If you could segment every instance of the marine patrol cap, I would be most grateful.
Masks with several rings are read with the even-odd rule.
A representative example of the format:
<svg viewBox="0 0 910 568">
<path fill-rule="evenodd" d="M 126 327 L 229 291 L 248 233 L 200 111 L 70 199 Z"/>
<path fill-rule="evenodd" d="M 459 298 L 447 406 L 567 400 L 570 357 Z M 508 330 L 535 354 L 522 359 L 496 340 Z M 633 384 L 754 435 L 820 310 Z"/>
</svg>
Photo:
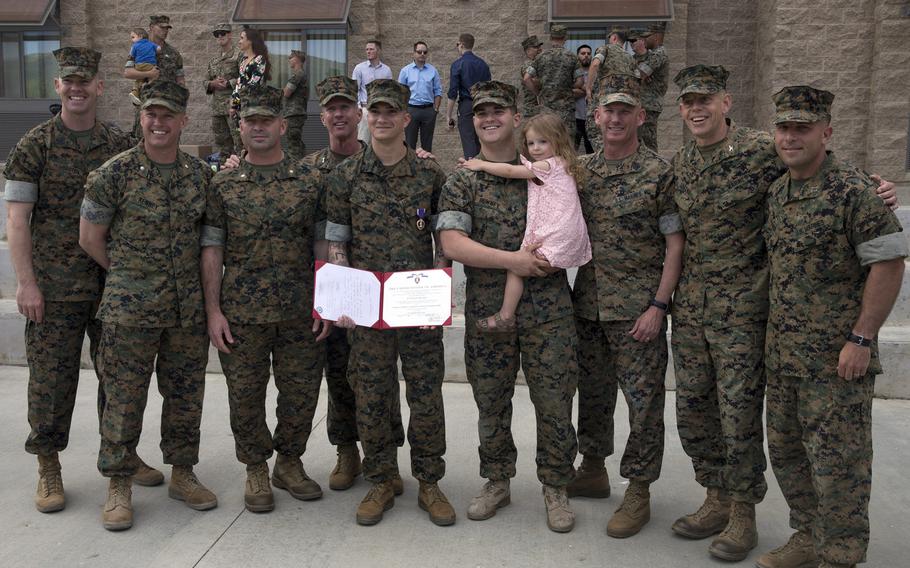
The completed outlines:
<svg viewBox="0 0 910 568">
<path fill-rule="evenodd" d="M 544 44 L 540 41 L 536 35 L 531 35 L 523 40 L 521 43 L 522 49 L 527 49 L 533 47 L 538 47 Z"/>
<path fill-rule="evenodd" d="M 241 118 L 247 118 L 253 116 L 259 116 L 270 117 L 281 116 L 282 104 L 282 91 L 272 86 L 255 86 L 257 87 L 242 89 L 239 94 L 240 98 L 240 109 L 239 114 Z"/>
<path fill-rule="evenodd" d="M 772 99 L 776 107 L 773 123 L 778 124 L 786 122 L 812 123 L 831 119 L 831 106 L 835 96 L 830 92 L 803 85 L 785 87 L 773 95 Z"/>
<path fill-rule="evenodd" d="M 492 103 L 499 106 L 507 108 L 512 108 L 516 107 L 516 91 L 515 87 L 509 84 L 498 81 L 483 81 L 474 84 L 471 88 L 470 92 L 472 97 L 472 110 L 483 104 Z"/>
<path fill-rule="evenodd" d="M 316 92 L 321 106 L 325 106 L 332 98 L 341 97 L 356 103 L 358 100 L 358 85 L 356 81 L 346 76 L 329 76 L 318 83 L 316 87 Z"/>
<path fill-rule="evenodd" d="M 633 106 L 640 106 L 640 101 L 641 83 L 639 79 L 631 75 L 619 74 L 609 75 L 603 83 L 599 92 L 597 100 L 599 106 L 606 106 L 613 103 L 624 103 Z"/>
<path fill-rule="evenodd" d="M 561 39 L 566 37 L 568 32 L 568 28 L 564 25 L 560 24 L 554 24 L 550 26 L 550 34 L 551 39 Z"/>
<path fill-rule="evenodd" d="M 729 73 L 723 66 L 710 66 L 702 64 L 697 64 L 686 68 L 678 72 L 674 79 L 674 83 L 682 90 L 676 99 L 678 99 L 689 93 L 708 94 L 712 94 L 726 90 L 726 83 Z"/>
<path fill-rule="evenodd" d="M 232 33 L 232 28 L 230 23 L 223 22 L 215 25 L 213 29 L 213 34 L 219 32 Z"/>
<path fill-rule="evenodd" d="M 184 87 L 175 82 L 166 80 L 155 80 L 143 86 L 140 93 L 142 103 L 140 108 L 145 109 L 152 106 L 162 106 L 178 113 L 184 113 L 186 109 L 187 103 L 189 96 L 189 91 Z"/>
<path fill-rule="evenodd" d="M 57 61 L 59 68 L 59 77 L 63 78 L 74 75 L 90 81 L 97 74 L 98 68 L 98 64 L 102 56 L 100 52 L 89 48 L 77 47 L 63 47 L 52 52 Z"/>
<path fill-rule="evenodd" d="M 369 83 L 366 88 L 368 97 L 367 102 L 368 109 L 379 103 L 387 103 L 395 109 L 400 111 L 407 109 L 408 102 L 410 98 L 410 89 L 406 86 L 393 79 L 376 79 Z"/>
<path fill-rule="evenodd" d="M 154 25 L 158 25 L 165 28 L 172 28 L 170 21 L 169 16 L 165 15 L 151 15 L 150 18 L 150 26 Z"/>
</svg>

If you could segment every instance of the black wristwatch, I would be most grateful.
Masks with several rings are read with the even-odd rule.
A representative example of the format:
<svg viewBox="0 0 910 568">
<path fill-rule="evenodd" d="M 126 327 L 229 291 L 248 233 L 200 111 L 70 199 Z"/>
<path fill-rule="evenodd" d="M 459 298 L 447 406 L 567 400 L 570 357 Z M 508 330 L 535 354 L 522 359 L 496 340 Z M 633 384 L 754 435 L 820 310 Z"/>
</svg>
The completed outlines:
<svg viewBox="0 0 910 568">
<path fill-rule="evenodd" d="M 861 335 L 854 334 L 851 330 L 846 336 L 847 341 L 863 347 L 870 347 L 872 343 L 872 339 L 867 338 Z"/>
<path fill-rule="evenodd" d="M 660 302 L 659 300 L 655 299 L 651 299 L 649 302 L 649 306 L 653 306 L 665 312 L 667 312 L 669 307 L 667 303 Z"/>
</svg>

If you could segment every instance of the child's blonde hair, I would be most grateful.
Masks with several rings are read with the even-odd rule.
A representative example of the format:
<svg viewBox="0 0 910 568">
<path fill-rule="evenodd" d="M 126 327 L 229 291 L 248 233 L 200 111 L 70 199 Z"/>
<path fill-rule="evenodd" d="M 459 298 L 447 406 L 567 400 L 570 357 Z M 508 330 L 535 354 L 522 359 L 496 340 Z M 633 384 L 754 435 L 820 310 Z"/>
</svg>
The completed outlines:
<svg viewBox="0 0 910 568">
<path fill-rule="evenodd" d="M 569 136 L 568 130 L 563 120 L 553 112 L 543 112 L 524 121 L 522 126 L 519 147 L 519 152 L 530 159 L 527 143 L 527 132 L 533 128 L 537 134 L 549 142 L 553 150 L 555 156 L 563 160 L 566 171 L 577 180 L 580 170 L 574 145 Z"/>
</svg>

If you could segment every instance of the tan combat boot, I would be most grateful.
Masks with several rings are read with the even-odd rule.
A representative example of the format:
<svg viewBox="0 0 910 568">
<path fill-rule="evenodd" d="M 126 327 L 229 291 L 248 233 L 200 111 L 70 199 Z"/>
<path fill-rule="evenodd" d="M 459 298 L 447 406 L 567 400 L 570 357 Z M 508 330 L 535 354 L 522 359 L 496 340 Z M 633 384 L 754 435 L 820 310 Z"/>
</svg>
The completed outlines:
<svg viewBox="0 0 910 568">
<path fill-rule="evenodd" d="M 172 471 L 168 492 L 169 497 L 185 502 L 188 507 L 198 511 L 208 510 L 217 507 L 217 497 L 200 482 L 193 471 L 193 467 L 188 465 L 174 465 Z"/>
<path fill-rule="evenodd" d="M 703 539 L 720 532 L 728 525 L 730 510 L 730 499 L 724 490 L 717 488 L 708 488 L 706 498 L 703 504 L 695 513 L 684 516 L 676 520 L 672 526 L 673 532 L 681 536 L 692 539 Z"/>
<path fill-rule="evenodd" d="M 148 465 L 137 455 L 138 465 L 137 469 L 132 478 L 133 483 L 143 486 L 156 486 L 161 485 L 164 481 L 164 476 L 162 472 Z"/>
<path fill-rule="evenodd" d="M 108 496 L 102 514 L 102 521 L 104 528 L 110 531 L 119 531 L 131 528 L 133 519 L 133 512 L 131 502 L 131 481 L 129 477 L 123 476 L 110 477 Z"/>
<path fill-rule="evenodd" d="M 269 480 L 269 471 L 267 462 L 261 462 L 259 463 L 247 465 L 247 476 L 245 487 L 244 501 L 246 509 L 252 512 L 257 513 L 268 512 L 274 510 L 274 499 Z"/>
<path fill-rule="evenodd" d="M 494 516 L 498 508 L 504 507 L 510 504 L 510 479 L 503 480 L 491 480 L 487 481 L 478 495 L 472 499 L 467 512 L 467 517 L 472 520 L 485 520 Z"/>
<path fill-rule="evenodd" d="M 446 526 L 454 524 L 456 519 L 455 511 L 436 483 L 432 483 L 420 481 L 419 485 L 418 504 L 421 509 L 428 512 L 431 521 L 438 526 Z"/>
<path fill-rule="evenodd" d="M 552 531 L 562 533 L 570 532 L 574 527 L 575 515 L 570 507 L 567 494 L 565 487 L 557 487 L 548 485 L 544 485 L 542 490 L 544 498 L 547 516 L 547 526 Z"/>
<path fill-rule="evenodd" d="M 812 537 L 806 532 L 799 531 L 792 535 L 786 544 L 760 556 L 756 563 L 756 568 L 815 568 L 819 562 L 815 551 Z"/>
<path fill-rule="evenodd" d="M 330 489 L 335 490 L 345 490 L 352 487 L 357 477 L 362 471 L 362 465 L 358 449 L 356 444 L 338 446 L 337 455 L 337 463 L 330 475 L 329 482 Z"/>
<path fill-rule="evenodd" d="M 818 563 L 818 568 L 856 568 L 856 564 L 845 564 L 829 562 L 823 560 L 819 565 Z"/>
<path fill-rule="evenodd" d="M 604 464 L 606 458 L 595 456 L 584 456 L 581 464 L 577 470 L 575 479 L 566 487 L 568 496 L 573 497 L 609 498 L 611 491 L 608 474 Z"/>
<path fill-rule="evenodd" d="M 757 531 L 755 523 L 755 504 L 732 501 L 730 511 L 730 517 L 728 525 L 714 540 L 709 547 L 709 553 L 719 559 L 736 562 L 745 559 L 748 554 L 757 544 Z"/>
<path fill-rule="evenodd" d="M 390 480 L 386 480 L 373 485 L 368 492 L 358 507 L 356 513 L 356 522 L 361 525 L 374 525 L 382 520 L 384 512 L 390 509 L 394 506 L 394 494 Z"/>
<path fill-rule="evenodd" d="M 323 494 L 321 487 L 313 480 L 307 476 L 302 463 L 299 457 L 292 457 L 279 454 L 276 460 L 272 476 L 272 483 L 275 487 L 286 490 L 295 498 L 301 500 L 313 500 L 321 498 Z"/>
<path fill-rule="evenodd" d="M 65 507 L 65 497 L 58 454 L 56 452 L 46 456 L 38 455 L 38 481 L 35 498 L 35 504 L 38 511 L 44 513 L 60 511 Z"/>
<path fill-rule="evenodd" d="M 399 473 L 396 469 L 396 471 L 390 478 L 392 485 L 393 491 L 396 496 L 399 496 L 403 494 L 403 481 Z"/>
<path fill-rule="evenodd" d="M 608 522 L 606 531 L 608 535 L 614 538 L 626 538 L 637 534 L 650 519 L 650 501 L 649 484 L 644 482 L 631 481 L 625 493 L 622 503 Z"/>
</svg>

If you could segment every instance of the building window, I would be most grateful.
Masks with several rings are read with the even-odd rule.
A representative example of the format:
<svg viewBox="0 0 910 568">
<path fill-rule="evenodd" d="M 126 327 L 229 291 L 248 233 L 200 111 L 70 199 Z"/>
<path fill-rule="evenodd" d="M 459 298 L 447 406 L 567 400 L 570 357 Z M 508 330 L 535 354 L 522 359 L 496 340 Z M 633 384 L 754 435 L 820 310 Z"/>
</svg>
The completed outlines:
<svg viewBox="0 0 910 568">
<path fill-rule="evenodd" d="M 571 22 L 608 22 L 651 21 L 669 20 L 673 19 L 673 0 L 637 0 L 633 2 L 626 0 L 548 0 L 549 21 L 570 23 Z"/>
<path fill-rule="evenodd" d="M 271 76 L 270 85 L 281 88 L 286 84 L 291 74 L 287 59 L 292 50 L 302 50 L 307 56 L 306 65 L 309 82 L 310 111 L 319 113 L 315 87 L 325 77 L 345 74 L 347 47 L 346 32 L 342 29 L 316 29 L 290 30 L 270 29 L 264 30 L 265 39 L 269 52 L 271 67 Z"/>
<path fill-rule="evenodd" d="M 29 31 L 13 32 L 1 31 L 0 36 L 0 98 L 50 99 L 55 97 L 53 81 L 56 74 L 57 66 L 52 52 L 60 47 L 60 33 L 56 31 Z"/>
</svg>

